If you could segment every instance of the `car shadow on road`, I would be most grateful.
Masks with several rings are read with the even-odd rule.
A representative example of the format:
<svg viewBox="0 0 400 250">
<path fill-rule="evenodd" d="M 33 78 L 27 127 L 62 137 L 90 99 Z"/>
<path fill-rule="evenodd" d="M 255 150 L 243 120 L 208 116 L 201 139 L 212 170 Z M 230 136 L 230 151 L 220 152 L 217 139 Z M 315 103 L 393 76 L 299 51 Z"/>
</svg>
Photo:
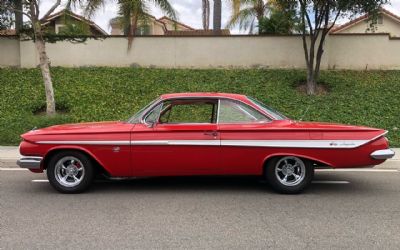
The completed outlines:
<svg viewBox="0 0 400 250">
<path fill-rule="evenodd" d="M 260 193 L 275 194 L 274 190 L 260 177 L 248 176 L 233 176 L 226 177 L 216 176 L 198 176 L 194 177 L 155 177 L 113 181 L 115 180 L 97 180 L 92 187 L 90 192 L 99 193 L 129 192 L 142 193 L 158 193 L 165 192 L 184 193 L 213 192 Z M 339 184 L 319 183 L 312 183 L 302 194 L 344 193 L 349 194 L 358 194 L 371 191 L 371 186 L 365 183 L 357 181 L 357 179 L 347 177 L 348 183 Z M 321 176 L 317 176 L 316 181 L 334 181 L 337 177 L 326 175 Z"/>
</svg>

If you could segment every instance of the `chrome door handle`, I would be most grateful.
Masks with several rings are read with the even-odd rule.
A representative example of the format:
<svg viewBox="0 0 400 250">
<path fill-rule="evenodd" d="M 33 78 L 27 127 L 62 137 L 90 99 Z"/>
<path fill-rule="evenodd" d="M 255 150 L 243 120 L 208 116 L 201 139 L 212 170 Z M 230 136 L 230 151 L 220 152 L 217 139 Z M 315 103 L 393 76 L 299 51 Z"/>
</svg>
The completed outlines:
<svg viewBox="0 0 400 250">
<path fill-rule="evenodd" d="M 204 135 L 214 136 L 212 137 L 217 137 L 218 136 L 218 132 L 216 131 L 206 131 L 205 130 Z"/>
</svg>

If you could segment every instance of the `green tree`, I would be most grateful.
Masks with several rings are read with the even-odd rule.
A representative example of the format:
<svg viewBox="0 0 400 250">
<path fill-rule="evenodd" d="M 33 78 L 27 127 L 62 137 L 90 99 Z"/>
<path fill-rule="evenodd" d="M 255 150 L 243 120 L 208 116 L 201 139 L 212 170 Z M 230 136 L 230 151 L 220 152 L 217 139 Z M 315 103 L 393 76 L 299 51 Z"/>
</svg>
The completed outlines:
<svg viewBox="0 0 400 250">
<path fill-rule="evenodd" d="M 51 74 L 50 73 L 50 66 L 49 59 L 47 55 L 45 43 L 45 32 L 42 27 L 42 20 L 44 20 L 54 12 L 61 4 L 61 0 L 56 0 L 53 4 L 40 19 L 40 0 L 25 0 L 23 1 L 4 1 L 0 3 L 0 9 L 25 15 L 29 20 L 33 33 L 33 38 L 35 43 L 35 47 L 39 56 L 39 64 L 44 84 L 46 97 L 46 111 L 47 115 L 52 115 L 56 114 L 54 92 Z"/>
<path fill-rule="evenodd" d="M 376 19 L 380 6 L 389 0 L 297 0 L 299 7 L 299 13 L 303 46 L 304 50 L 305 59 L 307 67 L 307 94 L 314 95 L 315 93 L 317 82 L 319 78 L 321 61 L 324 51 L 324 46 L 326 37 L 335 24 L 339 17 L 349 18 L 362 13 L 368 13 L 371 19 Z M 282 0 L 276 0 L 279 4 Z"/>
<path fill-rule="evenodd" d="M 130 47 L 133 37 L 136 33 L 139 24 L 146 21 L 148 17 L 147 13 L 151 12 L 150 11 L 150 5 L 152 4 L 158 7 L 163 11 L 165 15 L 174 20 L 177 20 L 177 14 L 176 12 L 168 0 L 114 0 L 118 4 L 119 10 L 119 19 L 121 23 L 129 38 L 129 47 Z M 75 2 L 80 2 L 85 6 L 85 10 L 88 15 L 92 15 L 109 1 L 107 0 L 75 0 Z"/>
<path fill-rule="evenodd" d="M 15 22 L 15 15 L 14 11 L 4 7 L 4 5 L 6 5 L 8 6 L 14 3 L 14 1 L 12 0 L 2 0 L 4 1 L 3 5 L 0 5 L 0 30 L 4 30 L 11 29 L 13 26 Z"/>
<path fill-rule="evenodd" d="M 232 0 L 232 15 L 226 27 L 230 29 L 238 25 L 241 30 L 249 30 L 249 33 L 253 33 L 256 25 L 256 20 L 259 24 L 264 19 L 267 14 L 269 10 L 269 5 L 268 1 L 264 0 Z"/>
<path fill-rule="evenodd" d="M 300 33 L 301 28 L 300 25 L 300 20 L 297 12 L 298 8 L 298 3 L 294 0 L 289 0 L 285 1 L 281 1 L 281 3 L 274 2 L 270 2 L 270 10 L 269 15 L 261 19 L 258 24 L 259 32 L 261 34 L 287 34 Z"/>
</svg>

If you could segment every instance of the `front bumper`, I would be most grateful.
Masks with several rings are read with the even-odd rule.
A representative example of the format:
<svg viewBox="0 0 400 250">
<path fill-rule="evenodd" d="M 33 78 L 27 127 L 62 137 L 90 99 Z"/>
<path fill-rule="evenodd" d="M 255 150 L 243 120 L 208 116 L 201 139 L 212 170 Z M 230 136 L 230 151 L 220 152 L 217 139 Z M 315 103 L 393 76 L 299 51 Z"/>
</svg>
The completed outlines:
<svg viewBox="0 0 400 250">
<path fill-rule="evenodd" d="M 371 157 L 374 159 L 380 160 L 384 160 L 392 158 L 395 154 L 396 153 L 392 150 L 390 149 L 387 149 L 383 150 L 377 150 L 371 153 Z"/>
<path fill-rule="evenodd" d="M 32 169 L 33 170 L 37 170 L 41 169 L 41 163 L 43 159 L 43 157 L 33 156 L 23 156 L 17 161 L 17 165 L 22 168 Z"/>
</svg>

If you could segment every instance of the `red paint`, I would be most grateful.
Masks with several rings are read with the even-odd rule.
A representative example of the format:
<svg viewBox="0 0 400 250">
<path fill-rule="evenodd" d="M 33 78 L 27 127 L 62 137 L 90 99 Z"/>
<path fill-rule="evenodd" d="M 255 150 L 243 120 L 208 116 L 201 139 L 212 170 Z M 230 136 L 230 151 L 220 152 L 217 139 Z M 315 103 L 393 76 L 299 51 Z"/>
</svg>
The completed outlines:
<svg viewBox="0 0 400 250">
<path fill-rule="evenodd" d="M 388 143 L 383 135 L 386 131 L 379 129 L 364 127 L 325 123 L 297 122 L 289 120 L 275 120 L 269 123 L 245 124 L 159 124 L 153 127 L 149 127 L 143 124 L 132 124 L 124 122 L 103 122 L 59 125 L 28 132 L 22 135 L 23 140 L 20 146 L 20 153 L 24 155 L 45 157 L 55 150 L 79 150 L 85 152 L 99 162 L 111 176 L 210 175 L 258 175 L 262 173 L 265 161 L 274 156 L 293 155 L 302 157 L 320 162 L 335 168 L 360 167 L 380 164 L 384 160 L 374 160 L 369 156 L 373 151 L 388 148 Z M 205 140 L 209 141 L 232 140 L 372 140 L 366 144 L 356 148 L 349 149 L 289 148 L 194 145 L 190 146 L 184 145 L 94 145 L 66 144 L 62 141 L 122 141 L 126 142 L 137 141 L 167 141 L 170 140 Z M 163 95 L 161 99 L 202 97 L 213 98 L 229 98 L 245 103 L 264 113 L 260 108 L 255 105 L 244 95 L 216 93 L 180 93 Z M 39 144 L 44 141 L 59 141 L 54 144 Z"/>
</svg>

